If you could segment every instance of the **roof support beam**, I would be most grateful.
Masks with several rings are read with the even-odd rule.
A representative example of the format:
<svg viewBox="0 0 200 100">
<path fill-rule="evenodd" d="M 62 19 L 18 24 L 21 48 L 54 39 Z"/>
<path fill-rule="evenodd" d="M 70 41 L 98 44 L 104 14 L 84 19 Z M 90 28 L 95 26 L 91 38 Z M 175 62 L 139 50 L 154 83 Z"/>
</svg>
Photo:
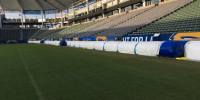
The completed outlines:
<svg viewBox="0 0 200 100">
<path fill-rule="evenodd" d="M 85 0 L 80 0 L 76 2 L 71 4 L 68 9 L 70 9 L 77 6 L 81 6 L 80 5 L 85 3 L 87 1 Z"/>
<path fill-rule="evenodd" d="M 67 9 L 67 7 L 65 7 L 62 3 L 57 0 L 44 0 L 55 8 L 60 11 Z"/>
<path fill-rule="evenodd" d="M 22 11 L 23 10 L 25 9 L 23 8 L 21 0 L 17 0 L 18 3 Z"/>
<path fill-rule="evenodd" d="M 55 1 L 64 8 L 63 10 L 67 9 L 69 7 L 67 7 L 59 1 L 57 0 L 53 0 Z"/>
<path fill-rule="evenodd" d="M 62 10 L 60 9 L 53 4 L 51 4 L 53 3 L 48 0 L 45 0 L 45 1 L 58 10 Z"/>
<path fill-rule="evenodd" d="M 1 1 L 0 2 L 0 6 L 2 10 L 1 13 L 4 13 L 3 7 Z"/>
<path fill-rule="evenodd" d="M 35 0 L 35 1 L 42 11 L 43 9 L 44 11 L 44 9 L 40 2 L 38 1 L 40 0 Z"/>
</svg>

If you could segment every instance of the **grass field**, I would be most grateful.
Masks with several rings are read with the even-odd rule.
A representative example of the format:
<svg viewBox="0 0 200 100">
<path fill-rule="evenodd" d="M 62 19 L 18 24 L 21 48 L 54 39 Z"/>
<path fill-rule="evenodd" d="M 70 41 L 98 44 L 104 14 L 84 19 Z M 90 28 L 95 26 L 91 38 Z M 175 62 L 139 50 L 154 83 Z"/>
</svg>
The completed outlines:
<svg viewBox="0 0 200 100">
<path fill-rule="evenodd" d="M 149 57 L 132 55 L 109 52 L 90 50 L 75 48 L 36 44 L 8 44 L 6 45 L 0 45 L 0 100 L 36 100 L 40 99 L 49 100 L 169 100 L 173 99 L 184 100 L 184 99 L 191 100 L 200 100 L 200 62 L 182 61 L 169 58 L 165 58 Z"/>
</svg>

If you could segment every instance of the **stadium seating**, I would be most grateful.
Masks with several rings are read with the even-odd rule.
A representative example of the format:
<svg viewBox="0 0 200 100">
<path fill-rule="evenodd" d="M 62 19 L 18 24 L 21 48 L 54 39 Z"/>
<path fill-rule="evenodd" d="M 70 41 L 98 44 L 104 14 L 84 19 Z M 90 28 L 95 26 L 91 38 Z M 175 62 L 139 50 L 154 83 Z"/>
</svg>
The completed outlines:
<svg viewBox="0 0 200 100">
<path fill-rule="evenodd" d="M 1 29 L 0 32 L 0 41 L 14 40 L 18 40 L 29 39 L 35 34 L 35 32 L 39 31 L 39 29 L 20 29 L 11 28 L 7 29 Z"/>
<path fill-rule="evenodd" d="M 25 29 L 21 30 L 23 31 L 22 33 L 20 29 L 13 30 L 15 29 L 9 30 L 1 30 L 2 32 L 0 33 L 11 33 L 8 31 L 16 31 L 18 35 L 19 34 L 15 40 L 18 39 L 51 39 L 66 38 L 85 37 L 108 36 L 120 36 L 125 35 L 129 33 L 137 34 L 141 34 L 164 33 L 187 32 L 189 32 L 200 31 L 199 25 L 200 19 L 200 13 L 198 9 L 199 8 L 200 0 L 193 2 L 193 0 L 176 0 L 172 2 L 168 1 L 153 5 L 121 13 L 117 15 L 113 15 L 99 20 L 83 23 L 74 25 L 69 27 L 58 29 L 53 30 Z M 11 38 L 13 37 L 8 35 L 10 34 L 1 34 L 4 38 L 0 39 L 2 40 L 6 40 Z M 30 20 L 33 22 L 33 19 Z"/>
<path fill-rule="evenodd" d="M 137 29 L 153 22 L 154 21 L 155 21 L 160 18 L 171 13 L 180 8 L 193 1 L 194 0 L 179 0 L 177 1 L 176 1 L 160 5 L 157 6 L 131 19 L 124 21 L 124 22 L 113 27 L 108 30 L 102 32 L 94 36 L 121 36 L 131 32 Z"/>
<path fill-rule="evenodd" d="M 23 39 L 29 39 L 40 29 L 23 29 Z"/>
<path fill-rule="evenodd" d="M 189 3 L 193 1 L 194 0 L 177 0 L 179 1 L 170 2 L 163 4 L 162 3 L 159 5 L 158 6 L 152 5 L 148 7 L 138 9 L 122 15 L 115 16 L 105 19 L 99 23 L 96 24 L 82 30 L 66 36 L 66 38 L 81 37 L 101 36 L 121 36 L 134 31 L 140 28 L 157 20 L 162 17 L 167 15 L 179 9 Z"/>
<path fill-rule="evenodd" d="M 55 34 L 50 35 L 44 38 L 47 38 L 45 39 L 54 38 L 60 38 L 65 37 L 71 34 L 84 29 L 92 25 L 101 21 L 103 20 L 97 20 L 99 21 L 95 21 L 88 23 L 81 24 L 72 26 L 61 31 Z"/>
<path fill-rule="evenodd" d="M 41 30 L 35 34 L 31 39 L 35 39 L 43 33 L 47 31 L 48 30 Z"/>
<path fill-rule="evenodd" d="M 68 36 L 67 35 L 68 39 L 70 37 L 78 37 L 76 36 L 81 37 L 86 37 L 91 34 L 93 34 L 97 31 L 101 31 L 105 29 L 103 28 L 107 28 L 108 26 L 112 26 L 114 22 L 116 22 L 117 18 L 121 17 L 123 15 L 118 15 L 120 16 L 113 16 L 103 20 L 103 21 L 100 22 L 89 27 L 75 33 Z M 111 23 L 112 21 L 113 23 Z"/>
<path fill-rule="evenodd" d="M 87 37 L 94 36 L 99 33 L 106 30 L 111 28 L 124 22 L 125 21 L 130 19 L 146 11 L 147 11 L 153 7 L 151 7 L 144 9 L 140 10 L 127 13 L 118 15 L 117 16 L 113 15 L 113 16 L 106 19 L 99 23 L 97 23 L 97 24 L 87 28 L 87 29 L 81 31 L 71 35 L 72 36 L 68 36 L 68 38 L 71 37 Z M 78 35 L 75 35 L 76 34 Z"/>
<path fill-rule="evenodd" d="M 199 9 L 200 5 L 200 0 L 198 0 L 196 1 L 172 14 L 153 23 L 144 27 L 136 32 L 133 32 L 133 34 L 144 34 L 161 33 L 168 33 L 185 32 L 193 32 L 200 31 L 200 24 L 199 26 L 200 20 L 200 13 Z"/>
<path fill-rule="evenodd" d="M 45 30 L 40 30 L 42 31 L 38 33 L 37 36 L 34 37 L 34 39 L 43 39 L 47 36 L 53 34 L 54 34 L 64 29 L 62 27 L 61 29 L 47 30 L 43 31 Z"/>
<path fill-rule="evenodd" d="M 14 40 L 20 40 L 20 29 L 0 29 L 0 41 Z"/>
</svg>

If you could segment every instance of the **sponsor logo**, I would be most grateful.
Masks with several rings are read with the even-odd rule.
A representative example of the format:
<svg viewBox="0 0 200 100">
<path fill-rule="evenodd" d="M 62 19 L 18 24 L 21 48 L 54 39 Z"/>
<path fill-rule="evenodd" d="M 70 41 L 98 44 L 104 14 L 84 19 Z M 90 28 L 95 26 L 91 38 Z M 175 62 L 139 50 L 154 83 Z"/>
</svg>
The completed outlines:
<svg viewBox="0 0 200 100">
<path fill-rule="evenodd" d="M 176 33 L 169 39 L 172 40 L 183 40 L 186 39 L 184 40 L 191 39 L 200 39 L 200 32 L 194 32 L 190 33 Z"/>
<path fill-rule="evenodd" d="M 107 41 L 107 38 L 104 36 L 100 37 L 98 37 L 97 36 L 96 41 Z"/>
<path fill-rule="evenodd" d="M 123 37 L 123 41 L 132 41 L 136 42 L 149 41 L 150 38 L 150 41 L 153 41 L 153 36 L 150 37 L 148 36 L 144 37 Z"/>
<path fill-rule="evenodd" d="M 36 13 L 36 12 L 32 10 L 30 11 L 28 12 L 30 13 Z"/>
<path fill-rule="evenodd" d="M 73 38 L 73 41 L 79 41 L 79 39 L 77 38 Z"/>
</svg>

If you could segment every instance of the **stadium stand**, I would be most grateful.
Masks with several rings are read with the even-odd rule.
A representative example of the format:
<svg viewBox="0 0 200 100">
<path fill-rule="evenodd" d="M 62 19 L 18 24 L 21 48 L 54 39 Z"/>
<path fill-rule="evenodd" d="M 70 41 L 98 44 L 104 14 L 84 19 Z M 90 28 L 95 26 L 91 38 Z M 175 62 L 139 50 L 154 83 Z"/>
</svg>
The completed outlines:
<svg viewBox="0 0 200 100">
<path fill-rule="evenodd" d="M 198 23 L 199 23 L 200 19 L 200 13 L 198 9 L 200 1 L 198 0 L 194 2 L 193 1 L 195 0 L 170 0 L 158 3 L 125 12 L 124 12 L 106 17 L 93 21 L 81 23 L 76 24 L 72 26 L 53 30 L 41 29 L 42 30 L 36 29 L 15 29 L 18 33 L 22 34 L 20 36 L 19 34 L 19 39 L 48 39 L 69 38 L 91 37 L 102 36 L 120 36 L 130 34 L 140 34 L 163 33 L 186 32 L 195 32 L 200 30 Z M 8 40 L 7 35 L 9 36 L 9 34 L 4 34 L 5 33 L 9 33 L 9 30 L 5 29 L 0 33 L 6 38 L 2 38 L 2 40 Z M 26 22 L 38 22 L 38 20 L 34 19 L 26 19 Z M 13 19 L 8 19 L 9 22 L 13 22 L 13 20 L 17 22 L 21 21 L 21 19 Z M 61 21 L 60 20 L 59 17 L 57 20 Z M 9 27 L 5 25 L 4 25 L 4 27 Z M 11 30 L 14 31 L 14 29 Z"/>
<path fill-rule="evenodd" d="M 36 39 L 36 37 L 37 37 L 43 33 L 47 31 L 48 30 L 40 30 L 36 33 L 35 34 L 31 39 Z"/>
<path fill-rule="evenodd" d="M 46 30 L 41 30 L 40 33 L 39 31 L 37 35 L 32 38 L 36 39 L 42 39 L 47 36 L 53 34 L 54 34 L 62 30 L 64 28 L 60 28 L 60 29 Z"/>
<path fill-rule="evenodd" d="M 72 37 L 67 35 L 69 35 L 73 34 L 78 31 L 82 30 L 90 26 L 92 26 L 97 23 L 103 21 L 101 20 L 96 20 L 98 21 L 94 21 L 87 23 L 80 24 L 72 26 L 61 31 L 57 33 L 50 35 L 46 37 L 45 38 L 45 39 L 54 38 L 61 38 L 66 36 L 67 37 Z"/>
<path fill-rule="evenodd" d="M 194 2 L 191 4 L 166 17 L 159 20 L 151 24 L 144 27 L 136 32 L 133 32 L 133 34 L 143 34 L 160 33 L 167 33 L 184 32 L 193 32 L 200 31 L 200 24 L 199 26 L 200 20 L 200 12 L 198 8 L 200 7 L 200 0 L 196 0 L 198 1 Z"/>
<path fill-rule="evenodd" d="M 163 4 L 158 5 L 152 5 L 144 8 L 136 9 L 127 13 L 123 13 L 116 16 L 114 15 L 111 17 L 109 17 L 100 22 L 82 30 L 66 36 L 66 38 L 81 37 L 101 36 L 121 36 L 134 31 L 140 28 L 157 20 L 183 7 L 189 3 L 193 1 L 194 0 L 180 0 L 172 2 L 167 2 Z"/>
<path fill-rule="evenodd" d="M 123 22 L 132 18 L 149 10 L 154 6 L 151 6 L 151 7 L 144 9 L 131 12 L 127 13 L 127 12 L 117 15 L 114 15 L 109 17 L 100 23 L 98 23 L 94 26 L 89 27 L 82 32 L 82 31 L 75 34 L 79 34 L 77 35 L 73 34 L 70 36 L 68 36 L 68 38 L 71 37 L 85 37 L 94 36 L 99 33 L 103 31 L 111 28 L 121 23 L 123 23 Z"/>
<path fill-rule="evenodd" d="M 105 28 L 109 26 L 111 26 L 116 22 L 117 18 L 121 17 L 122 16 L 124 15 L 119 15 L 117 16 L 113 15 L 115 16 L 110 16 L 102 21 L 87 28 L 85 28 L 85 29 L 75 33 L 67 36 L 67 38 L 75 37 L 76 36 L 81 37 L 85 36 L 86 37 L 90 34 L 94 34 L 95 32 L 93 31 L 101 31 Z"/>
<path fill-rule="evenodd" d="M 9 28 L 11 29 L 0 29 L 0 41 L 14 40 L 20 40 L 20 29 L 13 29 Z"/>
<path fill-rule="evenodd" d="M 187 4 L 193 1 L 194 0 L 180 0 L 172 2 L 171 2 L 159 5 L 153 8 L 148 11 L 141 14 L 140 15 L 128 20 L 127 20 L 120 24 L 102 32 L 94 36 L 121 36 L 131 32 L 137 29 L 153 22 L 164 16 L 165 16 L 175 11 L 176 10 L 180 9 L 180 8 L 185 6 Z"/>
<path fill-rule="evenodd" d="M 14 40 L 18 40 L 29 39 L 31 38 L 34 33 L 35 35 L 35 31 L 36 32 L 40 29 L 20 29 L 12 28 L 14 29 L 10 28 L 8 29 L 0 29 L 0 41 Z"/>
<path fill-rule="evenodd" d="M 23 29 L 23 39 L 29 39 L 40 29 Z"/>
</svg>

